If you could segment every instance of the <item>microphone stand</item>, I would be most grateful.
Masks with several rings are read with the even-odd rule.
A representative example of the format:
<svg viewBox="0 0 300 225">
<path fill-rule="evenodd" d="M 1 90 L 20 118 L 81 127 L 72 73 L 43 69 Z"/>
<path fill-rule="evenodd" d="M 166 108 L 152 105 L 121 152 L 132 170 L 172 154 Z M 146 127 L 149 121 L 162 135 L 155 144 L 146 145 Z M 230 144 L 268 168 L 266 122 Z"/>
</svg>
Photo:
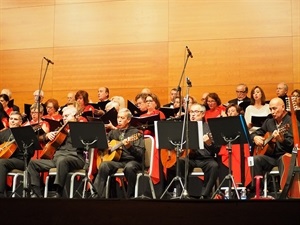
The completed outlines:
<svg viewBox="0 0 300 225">
<path fill-rule="evenodd" d="M 178 84 L 177 91 L 179 95 L 180 104 L 179 107 L 179 118 L 181 117 L 182 111 L 182 99 L 181 95 L 182 91 L 180 85 L 182 81 L 183 77 L 184 76 L 186 67 L 189 57 L 191 57 L 191 52 L 188 51 L 187 57 L 186 57 L 182 73 L 180 77 L 179 83 Z"/>
<path fill-rule="evenodd" d="M 38 117 L 37 122 L 38 120 L 38 126 L 40 122 L 41 117 L 40 119 L 40 115 L 41 109 L 40 110 L 41 101 L 41 94 L 40 96 L 44 82 L 48 68 L 50 61 L 46 60 L 47 62 L 46 68 L 44 74 L 42 78 L 42 73 L 43 61 L 44 57 L 42 60 L 40 75 L 39 83 L 38 94 L 37 105 L 38 103 Z M 39 130 L 41 129 L 38 129 L 37 133 L 37 137 L 39 137 Z"/>
<path fill-rule="evenodd" d="M 186 153 L 185 162 L 185 171 L 184 175 L 185 177 L 184 182 L 184 186 L 183 190 L 181 194 L 181 198 L 190 198 L 188 197 L 187 184 L 188 173 L 189 163 L 189 158 L 188 154 L 189 144 L 189 131 L 188 114 L 189 96 L 189 90 L 192 86 L 191 82 L 188 77 L 187 80 L 187 85 L 186 104 L 186 111 L 184 115 L 183 127 L 182 128 L 181 147 L 181 151 L 183 148 L 184 131 L 185 131 L 186 145 L 186 150 L 185 148 Z"/>
</svg>

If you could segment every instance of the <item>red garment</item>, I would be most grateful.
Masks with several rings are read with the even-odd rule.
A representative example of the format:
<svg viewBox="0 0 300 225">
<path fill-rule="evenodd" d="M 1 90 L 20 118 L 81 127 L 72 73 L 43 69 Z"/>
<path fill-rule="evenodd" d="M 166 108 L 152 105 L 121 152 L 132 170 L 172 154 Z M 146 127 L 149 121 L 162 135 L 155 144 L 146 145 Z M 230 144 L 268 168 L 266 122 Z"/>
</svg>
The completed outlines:
<svg viewBox="0 0 300 225">
<path fill-rule="evenodd" d="M 48 115 L 45 115 L 41 118 L 45 119 L 49 119 L 59 121 L 63 118 L 61 114 L 55 114 L 51 115 L 47 114 Z"/>
<path fill-rule="evenodd" d="M 93 106 L 91 105 L 86 105 L 83 110 L 83 112 L 90 111 L 92 111 L 94 113 L 95 110 Z"/>
<path fill-rule="evenodd" d="M 210 109 L 205 112 L 205 116 L 206 122 L 208 118 L 216 118 L 221 116 L 221 112 L 226 110 L 226 107 L 222 105 L 218 106 L 216 109 L 212 110 Z"/>
<path fill-rule="evenodd" d="M 156 184 L 160 182 L 159 162 L 160 158 L 159 153 L 159 149 L 156 148 L 156 145 L 154 151 L 153 163 L 152 174 L 151 178 L 153 183 Z M 152 112 L 148 114 L 148 113 L 143 114 L 139 117 L 145 117 L 153 115 L 157 115 L 158 114 L 160 115 L 160 119 L 163 120 L 166 118 L 164 114 L 160 111 L 158 110 L 156 110 Z M 154 139 L 155 141 L 155 134 L 150 130 L 145 130 L 144 133 L 144 135 L 151 135 Z M 166 173 L 166 170 L 163 172 Z"/>
<path fill-rule="evenodd" d="M 13 108 L 11 107 L 5 110 L 8 116 L 10 116 L 10 114 L 13 110 Z"/>
<path fill-rule="evenodd" d="M 241 176 L 241 157 L 240 144 L 232 144 L 232 174 L 234 178 L 235 183 L 242 183 Z M 247 186 L 251 181 L 251 177 L 250 168 L 248 165 L 248 160 L 247 160 L 250 155 L 249 145 L 248 144 L 244 144 L 244 153 L 245 177 L 245 181 L 244 186 Z M 222 163 L 226 166 L 229 167 L 228 149 L 227 151 L 226 146 L 227 145 L 223 145 L 220 150 L 220 151 L 218 155 L 220 155 L 222 159 Z"/>
<path fill-rule="evenodd" d="M 8 118 L 4 117 L 3 117 L 1 121 L 6 129 L 7 127 L 8 129 L 9 125 Z"/>
</svg>

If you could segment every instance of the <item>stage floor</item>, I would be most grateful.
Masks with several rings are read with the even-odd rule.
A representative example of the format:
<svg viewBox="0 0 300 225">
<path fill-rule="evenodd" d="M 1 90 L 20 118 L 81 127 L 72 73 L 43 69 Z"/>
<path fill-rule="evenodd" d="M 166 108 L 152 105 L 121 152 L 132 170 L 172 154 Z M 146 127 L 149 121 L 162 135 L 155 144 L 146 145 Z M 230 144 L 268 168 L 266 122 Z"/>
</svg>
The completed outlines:
<svg viewBox="0 0 300 225">
<path fill-rule="evenodd" d="M 262 224 L 267 225 L 295 225 L 299 223 L 300 200 L 215 200 L 190 200 L 176 199 L 172 200 L 122 199 L 40 199 L 18 198 L 5 198 L 0 200 L 1 224 L 6 225 L 12 224 L 16 225 L 20 224 L 56 225 L 81 225 L 94 224 L 109 225 L 118 225 L 122 224 L 127 225 L 145 224 L 158 225 L 176 225 L 199 224 L 206 225 L 227 224 L 258 225 Z"/>
</svg>

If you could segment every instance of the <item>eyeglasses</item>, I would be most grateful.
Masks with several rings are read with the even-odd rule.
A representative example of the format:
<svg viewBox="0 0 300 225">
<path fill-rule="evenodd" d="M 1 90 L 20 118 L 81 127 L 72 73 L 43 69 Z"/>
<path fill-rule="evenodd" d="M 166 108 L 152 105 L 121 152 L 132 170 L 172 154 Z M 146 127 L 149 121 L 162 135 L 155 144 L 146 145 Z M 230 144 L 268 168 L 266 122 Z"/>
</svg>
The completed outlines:
<svg viewBox="0 0 300 225">
<path fill-rule="evenodd" d="M 146 102 L 153 102 L 153 100 L 146 100 Z"/>
<path fill-rule="evenodd" d="M 237 89 L 236 93 L 246 93 L 246 91 L 238 91 Z"/>
<path fill-rule="evenodd" d="M 190 114 L 196 114 L 203 113 L 203 111 L 196 110 L 192 110 L 191 109 Z"/>
</svg>

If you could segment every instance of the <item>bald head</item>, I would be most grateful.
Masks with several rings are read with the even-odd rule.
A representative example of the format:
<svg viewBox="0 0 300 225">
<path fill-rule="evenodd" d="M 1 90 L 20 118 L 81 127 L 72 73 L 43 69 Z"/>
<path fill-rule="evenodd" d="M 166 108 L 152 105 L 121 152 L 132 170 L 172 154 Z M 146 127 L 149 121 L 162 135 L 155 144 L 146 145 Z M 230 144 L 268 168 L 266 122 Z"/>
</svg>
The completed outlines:
<svg viewBox="0 0 300 225">
<path fill-rule="evenodd" d="M 284 101 L 280 98 L 277 97 L 270 100 L 269 107 L 272 115 L 274 119 L 280 122 L 285 115 L 286 113 Z"/>
</svg>

